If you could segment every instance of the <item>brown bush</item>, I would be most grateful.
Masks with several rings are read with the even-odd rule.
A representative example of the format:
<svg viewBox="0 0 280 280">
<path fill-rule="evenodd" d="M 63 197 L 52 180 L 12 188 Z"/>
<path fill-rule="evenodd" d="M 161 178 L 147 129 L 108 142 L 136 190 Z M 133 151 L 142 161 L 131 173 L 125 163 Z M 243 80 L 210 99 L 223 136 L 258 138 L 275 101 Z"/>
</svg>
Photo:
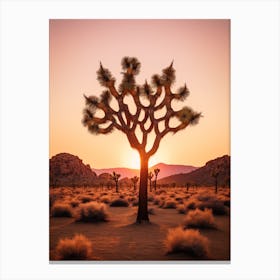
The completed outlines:
<svg viewBox="0 0 280 280">
<path fill-rule="evenodd" d="M 185 227 L 188 228 L 216 228 L 216 223 L 215 225 L 214 218 L 212 213 L 212 209 L 207 209 L 207 208 L 203 211 L 199 209 L 191 210 L 187 213 L 187 214 L 183 222 Z"/>
<path fill-rule="evenodd" d="M 57 246 L 55 250 L 56 259 L 61 260 L 86 260 L 91 259 L 92 255 L 92 244 L 84 235 L 78 234 L 72 238 L 68 238 L 60 239 Z"/>
<path fill-rule="evenodd" d="M 203 258 L 207 258 L 209 255 L 209 243 L 208 239 L 200 234 L 198 230 L 190 229 L 184 230 L 180 227 L 169 230 L 165 243 L 168 253 L 184 253 L 189 254 L 196 257 Z"/>
<path fill-rule="evenodd" d="M 99 222 L 103 222 L 108 220 L 108 215 L 107 208 L 105 204 L 96 202 L 91 202 L 83 204 L 78 208 L 76 220 L 78 222 L 88 222 L 92 223 Z"/>
<path fill-rule="evenodd" d="M 51 211 L 51 216 L 54 217 L 72 217 L 73 215 L 71 207 L 69 204 L 62 202 L 57 202 L 52 206 Z"/>
</svg>

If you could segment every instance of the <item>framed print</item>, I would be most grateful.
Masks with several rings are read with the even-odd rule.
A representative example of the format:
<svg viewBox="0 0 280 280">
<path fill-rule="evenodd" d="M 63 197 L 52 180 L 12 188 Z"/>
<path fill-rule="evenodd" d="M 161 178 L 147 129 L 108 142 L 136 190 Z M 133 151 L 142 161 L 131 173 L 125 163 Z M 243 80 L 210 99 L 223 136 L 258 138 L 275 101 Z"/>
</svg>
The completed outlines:
<svg viewBox="0 0 280 280">
<path fill-rule="evenodd" d="M 230 80 L 230 21 L 226 19 L 192 20 L 84 20 L 50 19 L 50 261 L 64 260 L 137 261 L 207 260 L 230 261 L 230 124 L 229 120 Z M 157 63 L 163 70 L 158 72 L 153 72 Z M 110 64 L 114 71 L 107 69 Z"/>
<path fill-rule="evenodd" d="M 0 279 L 162 279 L 279 279 L 279 24 L 279 1 L 272 1 L 38 1 L 4 1 L 0 1 L 1 70 L 1 104 Z M 145 153 L 140 149 L 146 142 Z M 147 162 L 145 154 L 151 155 Z"/>
</svg>

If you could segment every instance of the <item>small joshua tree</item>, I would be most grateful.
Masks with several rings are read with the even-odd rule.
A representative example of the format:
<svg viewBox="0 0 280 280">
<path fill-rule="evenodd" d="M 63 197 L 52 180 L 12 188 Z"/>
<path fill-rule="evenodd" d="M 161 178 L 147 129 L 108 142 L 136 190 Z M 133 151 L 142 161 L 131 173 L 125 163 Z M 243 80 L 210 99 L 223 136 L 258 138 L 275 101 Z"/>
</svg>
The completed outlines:
<svg viewBox="0 0 280 280">
<path fill-rule="evenodd" d="M 189 182 L 186 183 L 186 186 L 187 194 L 191 185 L 191 183 Z"/>
<path fill-rule="evenodd" d="M 157 182 L 157 178 L 160 171 L 159 167 L 158 169 L 157 167 L 155 170 L 154 168 L 155 179 L 154 184 L 154 188 L 156 192 Z"/>
<path fill-rule="evenodd" d="M 154 175 L 152 172 L 149 172 L 148 177 L 150 188 L 150 193 L 152 190 L 152 179 Z"/>
<path fill-rule="evenodd" d="M 119 174 L 117 174 L 114 170 L 111 176 L 111 179 L 115 182 L 116 188 L 116 192 L 119 192 L 118 188 L 118 184 L 119 178 L 122 176 Z"/>
<path fill-rule="evenodd" d="M 139 182 L 139 177 L 135 176 L 131 178 L 131 180 L 133 184 L 134 191 L 136 191 L 136 187 L 138 180 Z"/>
<path fill-rule="evenodd" d="M 215 192 L 217 195 L 218 189 L 218 178 L 220 174 L 221 170 L 221 166 L 219 165 L 217 165 L 217 166 L 211 169 L 211 171 L 210 175 L 214 178 L 215 182 Z"/>
<path fill-rule="evenodd" d="M 86 106 L 83 112 L 83 125 L 87 127 L 90 132 L 94 134 L 110 134 L 115 128 L 125 134 L 131 147 L 139 152 L 141 162 L 140 173 L 139 202 L 137 217 L 137 222 L 149 221 L 148 212 L 147 187 L 148 179 L 148 164 L 149 160 L 157 151 L 160 145 L 161 140 L 169 133 L 176 133 L 184 129 L 188 126 L 197 124 L 201 116 L 201 114 L 186 106 L 179 110 L 172 109 L 172 101 L 183 101 L 189 96 L 189 90 L 186 85 L 178 89 L 176 93 L 172 92 L 171 87 L 175 81 L 175 70 L 173 67 L 173 62 L 166 68 L 162 70 L 162 75 L 153 74 L 151 86 L 147 81 L 141 86 L 136 84 L 135 77 L 140 71 L 140 63 L 136 57 L 124 57 L 121 63 L 123 71 L 123 78 L 117 90 L 115 86 L 116 81 L 109 70 L 103 67 L 101 63 L 97 74 L 97 78 L 101 85 L 107 89 L 101 93 L 101 97 L 89 96 L 85 96 Z M 125 96 L 131 96 L 137 108 L 133 114 L 129 108 L 129 104 L 125 103 Z M 148 137 L 153 131 L 155 138 L 150 149 L 147 149 Z M 117 110 L 110 106 L 110 102 L 113 97 L 119 106 Z M 99 110 L 103 111 L 103 117 L 98 117 L 95 112 Z M 170 124 L 172 119 L 177 119 L 179 124 L 175 125 Z M 157 112 L 165 111 L 162 116 L 157 116 Z M 142 97 L 148 101 L 148 106 L 143 102 Z M 142 135 L 136 134 L 139 129 Z M 164 95 L 162 99 L 159 98 Z"/>
</svg>

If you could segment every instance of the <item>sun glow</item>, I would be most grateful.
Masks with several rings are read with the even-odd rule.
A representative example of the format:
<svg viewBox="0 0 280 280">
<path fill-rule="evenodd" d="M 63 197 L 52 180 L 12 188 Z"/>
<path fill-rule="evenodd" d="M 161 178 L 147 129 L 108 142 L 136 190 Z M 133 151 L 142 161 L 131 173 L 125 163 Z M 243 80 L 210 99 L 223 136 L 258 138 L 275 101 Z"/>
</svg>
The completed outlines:
<svg viewBox="0 0 280 280">
<path fill-rule="evenodd" d="M 130 150 L 130 151 L 126 153 L 124 158 L 123 159 L 123 166 L 129 168 L 136 169 L 140 169 L 140 158 L 139 153 L 135 150 Z M 151 157 L 149 161 L 149 167 L 151 167 L 158 163 L 159 161 L 156 155 L 152 157 Z"/>
</svg>

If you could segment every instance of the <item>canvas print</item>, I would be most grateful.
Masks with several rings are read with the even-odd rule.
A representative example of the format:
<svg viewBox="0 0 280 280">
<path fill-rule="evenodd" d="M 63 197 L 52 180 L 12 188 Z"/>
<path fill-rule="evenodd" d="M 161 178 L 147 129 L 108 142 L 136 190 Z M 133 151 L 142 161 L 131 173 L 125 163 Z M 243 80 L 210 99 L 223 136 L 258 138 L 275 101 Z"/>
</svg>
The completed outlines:
<svg viewBox="0 0 280 280">
<path fill-rule="evenodd" d="M 225 19 L 123 20 L 83 20 L 53 19 L 49 21 L 50 95 L 49 198 L 49 257 L 50 261 L 203 261 L 230 261 L 230 67 L 230 21 Z"/>
</svg>

